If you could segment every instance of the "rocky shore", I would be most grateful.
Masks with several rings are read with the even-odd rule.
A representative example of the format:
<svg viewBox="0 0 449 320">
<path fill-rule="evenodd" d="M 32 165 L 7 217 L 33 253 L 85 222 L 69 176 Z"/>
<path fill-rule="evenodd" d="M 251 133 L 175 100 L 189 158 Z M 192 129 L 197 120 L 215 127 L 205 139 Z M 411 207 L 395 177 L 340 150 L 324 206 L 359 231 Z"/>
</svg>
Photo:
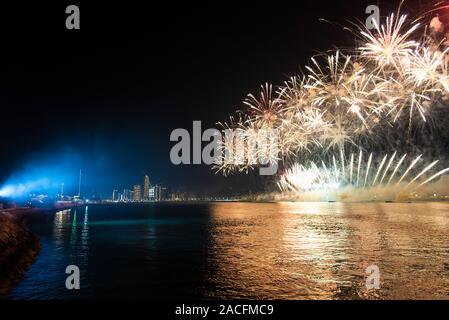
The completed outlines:
<svg viewBox="0 0 449 320">
<path fill-rule="evenodd" d="M 12 211 L 0 211 L 0 295 L 7 295 L 22 279 L 26 272 L 33 263 L 40 250 L 39 238 L 29 231 L 25 224 L 25 219 L 27 215 L 33 214 L 35 210 L 31 209 L 17 209 Z"/>
</svg>

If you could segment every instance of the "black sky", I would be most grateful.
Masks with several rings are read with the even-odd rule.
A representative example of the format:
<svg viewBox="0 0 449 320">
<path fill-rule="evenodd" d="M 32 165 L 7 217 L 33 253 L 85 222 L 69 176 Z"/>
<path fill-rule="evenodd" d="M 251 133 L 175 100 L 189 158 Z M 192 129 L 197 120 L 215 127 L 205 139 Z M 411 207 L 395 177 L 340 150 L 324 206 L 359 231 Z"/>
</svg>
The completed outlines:
<svg viewBox="0 0 449 320">
<path fill-rule="evenodd" d="M 216 175 L 207 167 L 175 167 L 170 163 L 169 152 L 172 145 L 169 141 L 170 131 L 179 127 L 191 130 L 193 120 L 202 120 L 204 127 L 212 127 L 217 121 L 224 120 L 238 109 L 247 92 L 255 92 L 265 81 L 280 85 L 287 77 L 296 74 L 313 54 L 336 46 L 353 44 L 353 36 L 337 25 L 364 18 L 366 5 L 378 2 L 361 0 L 285 2 L 212 1 L 206 4 L 189 2 L 166 2 L 155 4 L 125 1 L 120 4 L 110 2 L 72 1 L 43 2 L 2 7 L 0 14 L 1 47 L 0 52 L 0 104 L 2 112 L 0 123 L 0 184 L 18 169 L 32 162 L 66 153 L 81 154 L 81 164 L 86 172 L 86 189 L 107 194 L 113 187 L 120 188 L 141 182 L 142 172 L 149 173 L 152 181 L 179 188 L 213 192 L 233 188 L 251 188 L 251 177 L 225 179 Z M 65 25 L 65 7 L 70 4 L 78 4 L 81 11 L 81 30 L 66 30 Z M 397 1 L 380 1 L 381 14 L 396 7 Z M 320 17 L 336 23 L 321 22 Z M 409 1 L 409 5 L 419 1 Z"/>
</svg>

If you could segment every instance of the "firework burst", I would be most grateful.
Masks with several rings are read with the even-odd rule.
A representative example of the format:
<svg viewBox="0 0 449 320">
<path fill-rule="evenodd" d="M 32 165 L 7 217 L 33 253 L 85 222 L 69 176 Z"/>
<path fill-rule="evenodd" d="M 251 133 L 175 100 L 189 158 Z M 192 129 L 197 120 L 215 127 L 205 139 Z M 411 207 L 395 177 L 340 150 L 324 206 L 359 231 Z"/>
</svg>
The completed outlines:
<svg viewBox="0 0 449 320">
<path fill-rule="evenodd" d="M 270 84 L 263 85 L 258 95 L 249 94 L 243 103 L 248 107 L 243 120 L 225 127 L 240 128 L 247 138 L 257 139 L 260 132 L 269 129 L 278 132 L 277 155 L 266 151 L 274 149 L 267 145 L 263 145 L 262 151 L 256 151 L 256 158 L 266 154 L 267 161 L 281 161 L 285 164 L 297 163 L 299 159 L 335 152 L 340 155 L 340 169 L 331 171 L 329 167 L 336 167 L 338 157 L 333 157 L 330 166 L 321 161 L 319 165 L 314 162 L 308 167 L 301 164 L 294 164 L 280 179 L 279 188 L 284 191 L 302 190 L 324 185 L 333 186 L 344 184 L 353 185 L 355 172 L 357 171 L 357 188 L 361 176 L 365 175 L 363 187 L 381 185 L 387 181 L 391 182 L 396 173 L 401 170 L 405 157 L 401 158 L 394 169 L 397 153 L 383 158 L 375 175 L 354 170 L 356 156 L 352 155 L 347 160 L 344 155 L 348 149 L 361 149 L 362 141 L 389 139 L 382 135 L 386 128 L 408 129 L 401 135 L 406 137 L 415 124 L 435 123 L 431 117 L 434 105 L 441 105 L 449 99 L 449 48 L 445 48 L 447 41 L 437 40 L 441 27 L 433 20 L 427 24 L 411 22 L 406 15 L 398 13 L 387 16 L 384 24 L 376 24 L 372 31 L 360 26 L 355 32 L 359 42 L 352 51 L 337 50 L 333 53 L 312 57 L 310 65 L 305 67 L 306 73 L 292 77 L 275 91 Z M 226 173 L 247 171 L 256 166 L 247 153 L 244 163 L 224 161 L 217 169 Z M 410 180 L 413 185 L 429 172 L 424 171 Z M 374 161 L 372 154 L 363 166 L 369 171 Z M 223 149 L 236 147 L 232 141 L 224 144 Z M 244 152 L 251 150 L 242 146 Z M 431 180 L 441 176 L 437 173 Z M 391 169 L 391 178 L 386 172 Z M 345 161 L 350 169 L 345 169 Z M 433 30 L 430 35 L 426 30 Z M 359 161 L 364 156 L 360 153 Z M 358 169 L 363 165 L 358 162 Z"/>
</svg>

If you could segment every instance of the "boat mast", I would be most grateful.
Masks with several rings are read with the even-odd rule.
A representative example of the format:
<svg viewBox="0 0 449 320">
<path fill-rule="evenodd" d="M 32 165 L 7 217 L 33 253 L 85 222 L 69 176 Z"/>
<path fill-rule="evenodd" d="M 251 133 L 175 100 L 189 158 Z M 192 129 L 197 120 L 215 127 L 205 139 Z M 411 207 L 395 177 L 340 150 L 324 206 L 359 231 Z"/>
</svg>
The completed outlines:
<svg viewBox="0 0 449 320">
<path fill-rule="evenodd" d="M 81 193 L 81 181 L 82 175 L 82 171 L 80 168 L 79 177 L 79 186 L 78 193 L 78 197 L 80 197 Z"/>
</svg>

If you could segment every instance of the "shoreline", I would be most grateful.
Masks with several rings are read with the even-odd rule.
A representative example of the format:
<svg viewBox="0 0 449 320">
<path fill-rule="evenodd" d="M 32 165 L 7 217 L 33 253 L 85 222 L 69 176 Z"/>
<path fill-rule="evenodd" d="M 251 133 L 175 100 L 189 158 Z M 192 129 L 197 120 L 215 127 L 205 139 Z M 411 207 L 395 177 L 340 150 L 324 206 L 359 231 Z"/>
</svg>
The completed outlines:
<svg viewBox="0 0 449 320">
<path fill-rule="evenodd" d="M 7 296 L 14 287 L 21 282 L 24 276 L 34 262 L 40 251 L 41 247 L 39 238 L 29 230 L 25 222 L 25 218 L 40 211 L 39 209 L 27 208 L 16 208 L 12 209 L 5 209 L 0 211 L 0 296 Z"/>
</svg>

